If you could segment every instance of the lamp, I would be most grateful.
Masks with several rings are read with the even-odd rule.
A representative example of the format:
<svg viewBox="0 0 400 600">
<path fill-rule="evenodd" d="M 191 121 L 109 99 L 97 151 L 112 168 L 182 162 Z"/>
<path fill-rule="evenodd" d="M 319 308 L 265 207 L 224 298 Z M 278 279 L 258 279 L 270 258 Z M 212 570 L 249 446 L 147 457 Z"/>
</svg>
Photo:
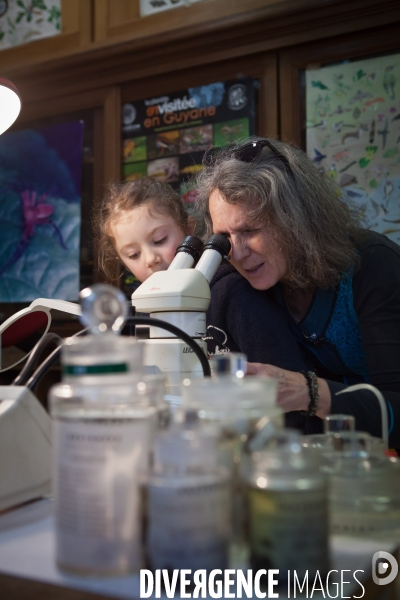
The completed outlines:
<svg viewBox="0 0 400 600">
<path fill-rule="evenodd" d="M 3 76 L 0 76 L 0 135 L 6 131 L 14 122 L 20 113 L 21 107 L 21 101 L 18 90 L 14 84 Z"/>
</svg>

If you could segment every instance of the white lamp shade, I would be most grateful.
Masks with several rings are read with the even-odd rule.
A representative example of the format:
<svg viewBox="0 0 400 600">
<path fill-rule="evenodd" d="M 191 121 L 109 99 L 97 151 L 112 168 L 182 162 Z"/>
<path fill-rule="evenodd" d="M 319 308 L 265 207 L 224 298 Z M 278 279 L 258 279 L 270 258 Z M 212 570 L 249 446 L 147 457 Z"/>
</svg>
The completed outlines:
<svg viewBox="0 0 400 600">
<path fill-rule="evenodd" d="M 21 107 L 21 100 L 16 86 L 10 81 L 0 75 L 0 135 L 6 131 L 14 122 L 20 113 Z"/>
</svg>

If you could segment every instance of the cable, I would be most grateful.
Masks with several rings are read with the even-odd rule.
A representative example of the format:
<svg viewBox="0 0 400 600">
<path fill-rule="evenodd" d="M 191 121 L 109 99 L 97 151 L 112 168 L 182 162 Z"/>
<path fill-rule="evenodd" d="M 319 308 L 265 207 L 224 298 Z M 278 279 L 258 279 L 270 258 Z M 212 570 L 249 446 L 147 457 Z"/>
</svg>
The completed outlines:
<svg viewBox="0 0 400 600">
<path fill-rule="evenodd" d="M 40 379 L 56 362 L 60 355 L 62 346 L 58 346 L 45 360 L 38 368 L 27 382 L 25 387 L 33 391 L 37 384 Z M 78 337 L 87 333 L 88 328 L 86 328 L 69 337 Z"/>
<path fill-rule="evenodd" d="M 18 386 L 26 385 L 25 384 L 32 372 L 38 359 L 43 351 L 49 344 L 53 343 L 59 346 L 63 343 L 63 339 L 58 335 L 54 333 L 47 333 L 38 341 L 30 353 L 29 358 L 20 372 L 11 385 Z"/>
<path fill-rule="evenodd" d="M 162 328 L 183 340 L 195 353 L 201 364 L 203 371 L 204 377 L 211 377 L 211 371 L 209 362 L 201 347 L 197 343 L 194 339 L 185 332 L 176 326 L 161 320 L 147 317 L 128 317 L 126 321 L 132 323 L 139 325 L 148 325 Z M 53 351 L 36 371 L 29 380 L 26 385 L 30 390 L 33 390 L 37 384 L 39 380 L 56 361 L 60 355 L 61 347 L 58 347 Z M 85 329 L 72 336 L 73 337 L 86 333 L 87 329 Z"/>
<path fill-rule="evenodd" d="M 202 366 L 204 377 L 211 377 L 211 371 L 209 362 L 204 352 L 194 339 L 181 329 L 171 324 L 160 319 L 145 317 L 138 317 L 129 317 L 126 321 L 141 325 L 147 325 L 162 328 L 181 339 L 194 351 Z"/>
<path fill-rule="evenodd" d="M 385 450 L 389 449 L 388 448 L 388 415 L 387 406 L 384 397 L 380 391 L 374 386 L 370 384 L 361 383 L 350 386 L 341 391 L 336 393 L 335 395 L 339 395 L 341 394 L 359 390 L 364 389 L 371 391 L 375 396 L 379 403 L 381 412 L 382 430 L 382 437 L 385 446 Z"/>
</svg>

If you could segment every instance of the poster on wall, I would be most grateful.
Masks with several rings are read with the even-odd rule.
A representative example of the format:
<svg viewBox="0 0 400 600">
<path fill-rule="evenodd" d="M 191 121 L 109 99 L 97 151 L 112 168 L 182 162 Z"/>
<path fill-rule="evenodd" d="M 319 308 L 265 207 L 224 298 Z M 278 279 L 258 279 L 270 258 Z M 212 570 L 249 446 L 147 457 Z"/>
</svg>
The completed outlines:
<svg viewBox="0 0 400 600">
<path fill-rule="evenodd" d="M 123 146 L 123 177 L 127 182 L 147 175 L 171 184 L 182 196 L 184 202 L 189 203 L 195 198 L 193 178 L 202 168 L 202 158 L 206 149 L 214 145 L 221 146 L 243 139 L 255 133 L 255 91 L 257 83 L 253 78 L 245 78 L 224 82 L 218 82 L 146 99 L 123 104 L 122 128 Z"/>
<path fill-rule="evenodd" d="M 167 10 L 182 7 L 186 7 L 203 0 L 140 0 L 140 17 L 146 16 Z"/>
<path fill-rule="evenodd" d="M 307 134 L 306 138 L 307 152 L 314 162 L 324 168 L 330 177 L 336 180 L 344 192 L 354 200 L 368 227 L 386 235 L 398 243 L 400 242 L 400 54 L 396 54 L 306 70 L 306 118 Z"/>
<path fill-rule="evenodd" d="M 81 209 L 81 172 L 84 123 L 78 121 L 34 129 L 23 130 L 2 134 L 0 141 L 0 302 L 29 302 L 40 297 L 76 301 L 79 294 L 79 260 Z"/>
<path fill-rule="evenodd" d="M 0 50 L 6 48 L 23 44 L 36 40 L 57 35 L 61 33 L 61 0 L 0 0 Z"/>
</svg>

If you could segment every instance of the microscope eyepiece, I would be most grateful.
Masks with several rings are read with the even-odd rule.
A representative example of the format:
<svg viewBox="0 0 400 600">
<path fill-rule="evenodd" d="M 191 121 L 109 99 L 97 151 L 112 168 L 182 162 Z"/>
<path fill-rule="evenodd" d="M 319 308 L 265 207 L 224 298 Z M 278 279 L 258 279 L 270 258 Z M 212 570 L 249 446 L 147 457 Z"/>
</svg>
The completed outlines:
<svg viewBox="0 0 400 600">
<path fill-rule="evenodd" d="M 203 251 L 204 245 L 201 239 L 195 236 L 189 236 L 185 237 L 181 244 L 176 248 L 176 255 L 180 252 L 184 252 L 191 255 L 194 260 L 194 264 L 196 264 L 200 257 Z"/>
<path fill-rule="evenodd" d="M 231 247 L 230 241 L 228 240 L 226 236 L 219 234 L 213 234 L 206 242 L 204 246 L 204 250 L 212 249 L 218 251 L 223 258 L 229 254 Z"/>
<path fill-rule="evenodd" d="M 210 283 L 216 272 L 223 258 L 224 258 L 229 254 L 231 247 L 229 240 L 224 236 L 220 234 L 213 234 L 207 241 L 204 246 L 204 251 L 195 269 L 203 273 L 209 283 Z"/>
</svg>

